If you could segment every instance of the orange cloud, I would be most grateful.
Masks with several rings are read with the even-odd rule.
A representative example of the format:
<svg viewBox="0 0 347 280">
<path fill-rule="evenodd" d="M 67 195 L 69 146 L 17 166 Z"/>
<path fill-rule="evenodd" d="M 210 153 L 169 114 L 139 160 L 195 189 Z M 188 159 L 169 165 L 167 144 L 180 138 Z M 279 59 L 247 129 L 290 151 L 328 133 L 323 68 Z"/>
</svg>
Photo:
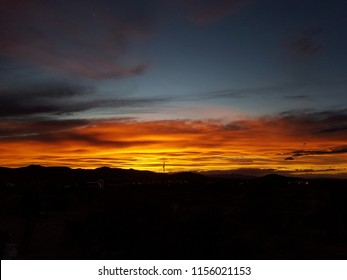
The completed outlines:
<svg viewBox="0 0 347 280">
<path fill-rule="evenodd" d="M 145 121 L 140 122 L 132 120 L 114 121 L 95 121 L 83 126 L 71 128 L 67 131 L 61 131 L 1 139 L 0 159 L 4 166 L 15 167 L 31 164 L 52 165 L 63 165 L 73 167 L 92 168 L 104 166 L 160 171 L 162 160 L 167 161 L 167 171 L 198 170 L 227 170 L 243 168 L 262 168 L 288 172 L 300 173 L 304 170 L 326 170 L 330 174 L 347 168 L 345 158 L 347 151 L 345 142 L 347 130 L 336 130 L 330 137 L 323 133 L 313 133 L 318 129 L 318 124 L 307 116 L 299 118 L 280 117 L 238 120 L 227 124 L 216 121 L 191 121 L 187 120 Z M 285 160 L 292 156 L 292 160 Z"/>
</svg>

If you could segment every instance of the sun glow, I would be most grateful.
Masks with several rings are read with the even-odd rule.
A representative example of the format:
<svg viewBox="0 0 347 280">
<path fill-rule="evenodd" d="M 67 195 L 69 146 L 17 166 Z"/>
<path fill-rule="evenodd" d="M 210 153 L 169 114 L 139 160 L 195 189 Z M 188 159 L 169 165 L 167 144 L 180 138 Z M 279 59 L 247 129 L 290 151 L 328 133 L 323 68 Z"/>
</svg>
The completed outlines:
<svg viewBox="0 0 347 280">
<path fill-rule="evenodd" d="M 315 138 L 311 135 L 308 144 L 303 144 L 303 138 L 298 136 L 303 128 L 292 126 L 290 122 L 275 120 L 263 120 L 259 119 L 243 121 L 229 125 L 225 125 L 216 121 L 172 121 L 124 122 L 102 122 L 72 130 L 27 137 L 19 137 L 2 141 L 0 158 L 4 166 L 13 167 L 23 166 L 31 164 L 39 164 L 47 166 L 67 166 L 75 168 L 93 168 L 104 166 L 123 168 L 131 168 L 161 172 L 163 159 L 167 161 L 166 166 L 167 172 L 188 171 L 227 170 L 245 168 L 253 168 L 272 169 L 297 173 L 321 171 L 331 174 L 341 172 L 346 169 L 347 165 L 344 159 L 344 154 L 330 148 L 343 146 L 343 140 L 338 137 L 326 139 L 318 134 Z"/>
</svg>

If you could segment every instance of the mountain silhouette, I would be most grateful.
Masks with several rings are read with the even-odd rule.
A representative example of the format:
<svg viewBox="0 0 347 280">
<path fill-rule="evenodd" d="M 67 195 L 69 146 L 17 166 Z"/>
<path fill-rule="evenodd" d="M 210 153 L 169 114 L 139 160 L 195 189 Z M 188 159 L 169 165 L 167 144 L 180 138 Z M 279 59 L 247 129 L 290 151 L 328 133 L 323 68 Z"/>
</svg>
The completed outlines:
<svg viewBox="0 0 347 280">
<path fill-rule="evenodd" d="M 347 241 L 344 233 L 347 232 L 346 180 L 309 180 L 272 174 L 261 177 L 241 179 L 213 177 L 191 172 L 169 174 L 105 167 L 90 170 L 32 165 L 20 168 L 0 168 L 0 251 L 2 258 L 33 259 L 230 259 L 347 259 Z"/>
</svg>

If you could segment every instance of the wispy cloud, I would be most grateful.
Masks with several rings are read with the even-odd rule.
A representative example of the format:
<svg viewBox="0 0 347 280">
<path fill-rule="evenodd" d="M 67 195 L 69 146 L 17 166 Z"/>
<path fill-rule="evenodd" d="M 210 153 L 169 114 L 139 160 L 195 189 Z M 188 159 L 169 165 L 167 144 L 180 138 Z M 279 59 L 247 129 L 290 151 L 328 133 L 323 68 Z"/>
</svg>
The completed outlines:
<svg viewBox="0 0 347 280">
<path fill-rule="evenodd" d="M 306 95 L 291 95 L 293 96 L 289 95 L 288 96 L 284 96 L 285 98 L 290 99 L 298 100 L 301 99 L 306 99 L 309 97 Z"/>
<path fill-rule="evenodd" d="M 23 61 L 50 71 L 54 71 L 64 74 L 93 79 L 99 79 L 137 75 L 143 73 L 148 65 L 138 59 L 127 59 L 127 52 L 133 44 L 147 37 L 152 32 L 153 20 L 145 5 L 122 4 L 121 8 L 107 1 L 67 1 L 63 3 L 59 1 L 26 1 L 22 0 L 12 1 L 4 0 L 0 8 L 0 12 L 3 16 L 1 23 L 2 27 L 0 31 L 0 54 L 12 59 Z"/>
<path fill-rule="evenodd" d="M 347 147 L 345 146 L 341 146 L 343 147 L 337 147 L 332 149 L 320 150 L 298 150 L 293 152 L 293 158 L 305 156 L 314 155 L 325 155 L 338 154 L 342 154 L 347 153 Z"/>
<path fill-rule="evenodd" d="M 253 98 L 257 96 L 264 96 L 279 97 L 285 99 L 306 99 L 310 96 L 306 94 L 301 94 L 301 91 L 305 90 L 306 91 L 312 91 L 312 87 L 316 86 L 318 84 L 300 83 L 289 83 L 287 84 L 268 86 L 255 87 L 232 89 L 226 89 L 208 92 L 200 94 L 198 98 L 213 98 L 232 99 L 236 99 Z M 335 86 L 335 84 L 331 84 L 330 86 Z"/>
<path fill-rule="evenodd" d="M 322 134 L 331 133 L 340 132 L 346 130 L 347 130 L 347 126 L 343 126 L 345 127 L 336 127 L 332 128 L 324 129 L 320 131 L 316 132 L 316 134 Z"/>
<path fill-rule="evenodd" d="M 132 98 L 118 97 L 102 99 L 94 97 L 90 88 L 70 85 L 54 85 L 48 85 L 32 86 L 32 89 L 28 90 L 21 88 L 20 89 L 0 90 L 0 116 L 8 118 L 17 117 L 27 118 L 30 117 L 44 116 L 46 117 L 55 115 L 72 114 L 90 110 L 107 109 L 112 109 L 114 114 L 117 115 L 117 109 L 122 108 L 138 108 L 151 105 L 162 104 L 167 99 L 159 98 Z"/>
<path fill-rule="evenodd" d="M 226 170 L 243 168 L 276 170 L 295 173 L 295 170 L 342 170 L 347 168 L 345 161 L 347 130 L 340 129 L 332 133 L 314 133 L 336 126 L 336 120 L 347 121 L 346 111 L 339 111 L 283 114 L 256 118 L 246 118 L 229 122 L 214 120 L 177 120 L 141 121 L 134 119 L 118 119 L 70 120 L 53 121 L 43 120 L 11 121 L 3 122 L 0 128 L 0 160 L 10 166 L 21 165 L 28 162 L 45 164 L 43 159 L 47 156 L 53 162 L 55 156 L 57 162 L 71 166 L 71 162 L 61 158 L 74 158 L 74 166 L 84 167 L 93 159 L 93 166 L 106 165 L 115 166 L 114 158 L 124 163 L 121 167 L 152 169 L 164 158 L 169 160 L 172 170 Z M 21 155 L 23 160 L 12 160 L 11 154 Z"/>
<path fill-rule="evenodd" d="M 187 0 L 175 0 L 173 1 L 166 1 L 173 5 L 178 6 L 187 16 L 187 18 L 197 25 L 206 25 L 219 20 L 225 18 L 238 12 L 257 1 L 255 0 Z"/>
<path fill-rule="evenodd" d="M 310 28 L 306 30 L 296 38 L 293 41 L 290 45 L 290 48 L 296 53 L 305 56 L 313 56 L 317 54 L 321 51 L 322 46 L 318 43 L 316 41 L 316 37 L 320 35 L 323 31 L 324 30 L 320 27 L 313 27 L 315 28 Z"/>
</svg>

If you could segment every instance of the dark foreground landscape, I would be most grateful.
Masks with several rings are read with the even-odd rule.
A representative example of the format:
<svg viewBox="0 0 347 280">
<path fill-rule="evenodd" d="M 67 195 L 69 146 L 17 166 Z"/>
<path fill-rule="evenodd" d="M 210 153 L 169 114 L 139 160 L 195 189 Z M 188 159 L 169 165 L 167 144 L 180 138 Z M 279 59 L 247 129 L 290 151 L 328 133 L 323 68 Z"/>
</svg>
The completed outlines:
<svg viewBox="0 0 347 280">
<path fill-rule="evenodd" d="M 315 179 L 308 180 L 272 175 L 259 178 L 213 178 L 191 173 L 183 173 L 170 175 L 119 169 L 101 168 L 94 170 L 77 170 L 61 167 L 50 167 L 31 166 L 24 168 L 14 169 L 0 168 L 0 252 L 3 259 L 187 259 L 347 259 L 347 186 L 345 180 Z"/>
</svg>

